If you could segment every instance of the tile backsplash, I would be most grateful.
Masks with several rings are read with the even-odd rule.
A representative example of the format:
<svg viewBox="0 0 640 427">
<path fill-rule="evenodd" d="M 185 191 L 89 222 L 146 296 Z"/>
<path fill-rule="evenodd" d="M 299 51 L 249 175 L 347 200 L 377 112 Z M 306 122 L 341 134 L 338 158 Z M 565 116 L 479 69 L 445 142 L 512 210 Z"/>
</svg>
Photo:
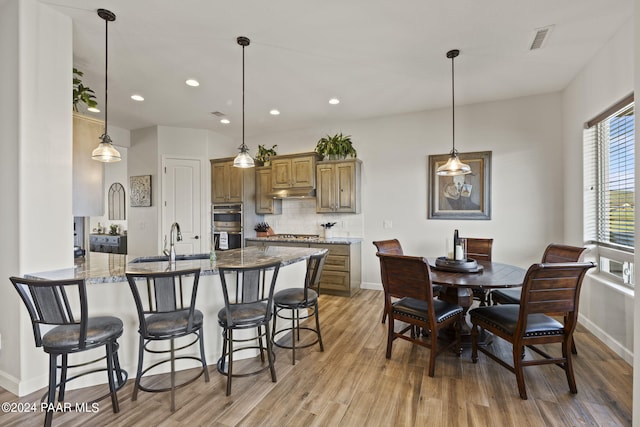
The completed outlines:
<svg viewBox="0 0 640 427">
<path fill-rule="evenodd" d="M 323 236 L 324 229 L 319 225 L 328 222 L 336 222 L 336 224 L 332 229 L 332 235 L 336 237 L 363 237 L 363 214 L 320 214 L 316 213 L 316 201 L 313 197 L 308 199 L 282 199 L 282 214 L 276 215 L 264 215 L 264 221 L 269 224 L 276 234 L 315 234 Z"/>
</svg>

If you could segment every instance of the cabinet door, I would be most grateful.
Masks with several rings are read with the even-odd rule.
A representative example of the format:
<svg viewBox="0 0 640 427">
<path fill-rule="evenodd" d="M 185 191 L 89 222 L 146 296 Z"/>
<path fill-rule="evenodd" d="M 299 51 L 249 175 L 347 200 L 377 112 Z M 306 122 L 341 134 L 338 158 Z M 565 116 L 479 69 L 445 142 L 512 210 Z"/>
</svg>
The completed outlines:
<svg viewBox="0 0 640 427">
<path fill-rule="evenodd" d="M 228 185 L 228 202 L 242 202 L 243 188 L 243 168 L 233 167 L 233 162 L 229 162 L 227 165 Z"/>
<path fill-rule="evenodd" d="M 211 167 L 211 173 L 212 203 L 223 203 L 227 201 L 228 191 L 227 189 L 228 185 L 228 178 L 225 178 L 226 174 L 225 169 L 226 171 L 225 163 L 218 162 L 217 164 L 212 162 Z M 227 181 L 225 184 L 225 180 Z"/>
<path fill-rule="evenodd" d="M 335 194 L 334 211 L 338 212 L 349 213 L 356 212 L 356 207 L 355 168 L 355 163 L 351 162 L 347 162 L 345 163 L 339 163 L 335 164 L 335 181 L 336 185 L 335 190 Z"/>
<path fill-rule="evenodd" d="M 291 159 L 291 170 L 292 186 L 298 188 L 309 187 L 313 187 L 315 183 L 315 165 L 314 158 L 309 156 L 310 157 L 303 157 Z"/>
<path fill-rule="evenodd" d="M 335 171 L 334 164 L 318 164 L 317 167 L 316 211 L 319 213 L 326 213 L 333 212 L 334 208 L 334 203 L 335 197 L 334 192 L 336 187 L 334 178 L 335 176 Z"/>
<path fill-rule="evenodd" d="M 271 165 L 272 173 L 272 189 L 286 189 L 290 188 L 292 179 L 291 174 L 291 159 L 277 159 L 272 161 Z"/>
<path fill-rule="evenodd" d="M 280 214 L 282 205 L 281 200 L 276 200 L 269 196 L 272 188 L 272 173 L 271 168 L 256 168 L 256 214 Z"/>
</svg>

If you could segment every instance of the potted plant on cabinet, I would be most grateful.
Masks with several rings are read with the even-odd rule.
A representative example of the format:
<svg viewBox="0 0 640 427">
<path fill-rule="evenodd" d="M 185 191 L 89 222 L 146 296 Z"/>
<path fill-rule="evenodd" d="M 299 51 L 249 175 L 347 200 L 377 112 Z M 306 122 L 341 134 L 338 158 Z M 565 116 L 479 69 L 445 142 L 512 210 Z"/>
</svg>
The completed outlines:
<svg viewBox="0 0 640 427">
<path fill-rule="evenodd" d="M 349 135 L 344 135 L 340 133 L 332 136 L 328 135 L 320 139 L 316 145 L 315 152 L 323 157 L 324 160 L 344 159 L 348 156 L 355 158 L 357 156 L 357 152 L 353 145 Z"/>
<path fill-rule="evenodd" d="M 262 163 L 263 166 L 270 166 L 270 158 L 277 155 L 276 148 L 277 144 L 272 146 L 272 148 L 266 148 L 262 145 L 258 145 L 258 151 L 255 157 L 256 160 Z"/>
<path fill-rule="evenodd" d="M 90 108 L 97 108 L 97 103 L 94 92 L 90 87 L 84 86 L 80 78 L 83 76 L 83 72 L 73 67 L 73 110 L 78 113 L 78 103 L 81 102 L 85 104 Z"/>
</svg>

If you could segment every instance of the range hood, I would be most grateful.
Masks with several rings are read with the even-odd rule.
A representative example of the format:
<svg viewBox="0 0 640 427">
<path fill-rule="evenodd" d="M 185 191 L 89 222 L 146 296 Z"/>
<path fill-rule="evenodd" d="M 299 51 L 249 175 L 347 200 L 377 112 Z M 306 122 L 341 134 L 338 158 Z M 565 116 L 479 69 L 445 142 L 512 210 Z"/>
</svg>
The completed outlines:
<svg viewBox="0 0 640 427">
<path fill-rule="evenodd" d="M 276 199 L 281 199 L 304 198 L 316 198 L 316 191 L 314 188 L 310 188 L 295 188 L 279 190 L 274 191 L 269 193 L 269 197 Z"/>
</svg>

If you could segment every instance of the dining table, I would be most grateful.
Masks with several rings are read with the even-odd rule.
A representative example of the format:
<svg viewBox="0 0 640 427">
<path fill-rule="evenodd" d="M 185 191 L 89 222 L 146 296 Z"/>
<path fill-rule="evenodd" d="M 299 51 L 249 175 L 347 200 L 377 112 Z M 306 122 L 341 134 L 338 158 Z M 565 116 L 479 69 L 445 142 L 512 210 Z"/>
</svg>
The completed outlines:
<svg viewBox="0 0 640 427">
<path fill-rule="evenodd" d="M 441 286 L 439 298 L 448 302 L 457 304 L 464 308 L 465 317 L 461 327 L 461 340 L 463 346 L 470 346 L 471 325 L 466 321 L 466 314 L 473 303 L 473 289 L 488 291 L 499 288 L 521 287 L 526 273 L 526 269 L 513 265 L 490 261 L 477 260 L 478 268 L 473 271 L 452 271 L 452 269 L 439 267 L 436 264 L 436 258 L 428 258 L 430 269 L 430 276 L 432 284 Z M 490 337 L 483 332 L 479 338 L 479 345 L 490 343 Z"/>
</svg>

